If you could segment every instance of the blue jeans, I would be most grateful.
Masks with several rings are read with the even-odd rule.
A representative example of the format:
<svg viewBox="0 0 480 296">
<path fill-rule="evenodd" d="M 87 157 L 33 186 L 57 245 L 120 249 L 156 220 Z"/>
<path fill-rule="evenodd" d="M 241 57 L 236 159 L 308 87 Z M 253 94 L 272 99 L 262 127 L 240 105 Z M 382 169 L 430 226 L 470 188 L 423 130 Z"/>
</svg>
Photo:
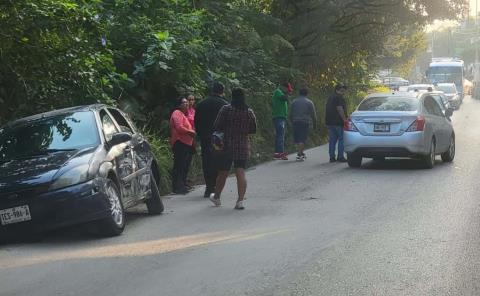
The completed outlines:
<svg viewBox="0 0 480 296">
<path fill-rule="evenodd" d="M 329 154 L 331 159 L 336 159 L 335 155 L 337 143 L 338 141 L 338 159 L 340 159 L 344 158 L 344 141 L 343 136 L 344 132 L 342 126 L 328 126 L 329 148 Z"/>
<path fill-rule="evenodd" d="M 274 118 L 273 121 L 275 129 L 275 153 L 284 153 L 285 132 L 286 123 L 286 119 L 282 118 Z"/>
</svg>

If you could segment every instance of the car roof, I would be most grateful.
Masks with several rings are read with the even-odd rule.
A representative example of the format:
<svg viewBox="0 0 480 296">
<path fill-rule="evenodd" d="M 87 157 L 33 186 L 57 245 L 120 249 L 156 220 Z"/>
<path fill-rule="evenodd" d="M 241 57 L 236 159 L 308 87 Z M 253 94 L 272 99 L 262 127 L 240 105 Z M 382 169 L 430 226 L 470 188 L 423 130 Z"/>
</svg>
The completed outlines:
<svg viewBox="0 0 480 296">
<path fill-rule="evenodd" d="M 412 85 L 408 85 L 408 87 L 434 87 L 434 85 L 432 84 L 410 84 Z"/>
<path fill-rule="evenodd" d="M 393 97 L 404 97 L 402 98 L 409 97 L 416 98 L 420 97 L 423 93 L 413 92 L 393 91 L 395 92 L 382 92 L 369 94 L 366 98 L 366 99 L 374 97 L 386 97 L 384 96 Z"/>
<path fill-rule="evenodd" d="M 37 120 L 43 118 L 53 117 L 56 116 L 75 112 L 96 111 L 101 109 L 105 107 L 111 107 L 104 104 L 94 104 L 90 105 L 85 105 L 66 108 L 54 110 L 46 112 L 33 115 L 15 120 L 7 123 L 4 127 L 11 126 Z"/>
</svg>

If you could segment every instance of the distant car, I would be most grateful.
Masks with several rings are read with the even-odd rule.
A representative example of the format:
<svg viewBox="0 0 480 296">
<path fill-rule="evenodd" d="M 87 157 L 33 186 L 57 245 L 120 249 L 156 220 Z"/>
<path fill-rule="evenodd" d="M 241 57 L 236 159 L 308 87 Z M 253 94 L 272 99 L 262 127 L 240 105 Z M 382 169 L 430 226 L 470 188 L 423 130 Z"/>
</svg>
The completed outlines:
<svg viewBox="0 0 480 296">
<path fill-rule="evenodd" d="M 448 109 L 455 110 L 455 109 L 451 104 L 444 92 L 440 91 L 434 91 L 429 93 L 431 94 L 431 95 L 437 102 L 441 107 L 443 112 L 446 113 Z"/>
<path fill-rule="evenodd" d="M 436 90 L 435 86 L 432 84 L 411 84 L 413 85 L 409 85 L 407 89 L 408 92 L 423 91 L 432 91 Z"/>
<path fill-rule="evenodd" d="M 372 94 L 363 100 L 345 125 L 345 148 L 348 158 L 349 167 L 361 167 L 362 158 L 384 159 L 386 157 L 401 157 L 420 158 L 426 168 L 433 168 L 436 155 L 441 155 L 442 160 L 446 162 L 452 162 L 455 156 L 455 133 L 449 119 L 453 112 L 449 108 L 444 115 L 440 106 L 430 93 L 412 92 L 410 93 L 386 93 Z"/>
<path fill-rule="evenodd" d="M 103 105 L 91 105 L 58 110 L 28 117 L 9 123 L 0 129 L 0 233 L 15 232 L 19 234 L 32 230 L 41 232 L 65 226 L 94 221 L 104 236 L 120 235 L 125 227 L 125 209 L 145 202 L 150 214 L 160 214 L 164 209 L 158 188 L 159 178 L 157 164 L 149 144 L 124 113 L 118 109 Z"/>
<path fill-rule="evenodd" d="M 397 91 L 400 87 L 409 85 L 409 81 L 403 78 L 399 77 L 385 77 L 382 79 L 382 83 L 386 86 Z"/>
<path fill-rule="evenodd" d="M 453 83 L 439 83 L 436 85 L 436 89 L 443 92 L 448 99 L 448 100 L 453 108 L 457 109 L 460 107 L 461 103 L 461 99 L 456 87 L 457 86 Z"/>
</svg>

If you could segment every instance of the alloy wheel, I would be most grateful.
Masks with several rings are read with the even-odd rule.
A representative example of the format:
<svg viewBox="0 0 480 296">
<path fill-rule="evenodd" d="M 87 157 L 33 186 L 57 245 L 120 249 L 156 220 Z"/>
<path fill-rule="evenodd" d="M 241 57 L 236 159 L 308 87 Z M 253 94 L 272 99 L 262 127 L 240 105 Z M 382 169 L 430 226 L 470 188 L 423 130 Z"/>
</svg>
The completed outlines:
<svg viewBox="0 0 480 296">
<path fill-rule="evenodd" d="M 115 187 L 108 183 L 107 194 L 110 205 L 110 212 L 114 223 L 119 227 L 123 225 L 124 219 L 123 210 L 118 192 Z"/>
</svg>

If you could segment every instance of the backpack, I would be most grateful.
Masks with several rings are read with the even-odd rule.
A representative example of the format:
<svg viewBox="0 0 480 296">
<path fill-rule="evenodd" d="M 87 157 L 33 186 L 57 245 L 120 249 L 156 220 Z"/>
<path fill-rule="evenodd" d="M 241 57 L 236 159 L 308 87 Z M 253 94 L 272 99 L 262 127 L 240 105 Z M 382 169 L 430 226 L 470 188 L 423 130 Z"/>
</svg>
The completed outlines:
<svg viewBox="0 0 480 296">
<path fill-rule="evenodd" d="M 214 151 L 220 152 L 224 151 L 225 146 L 224 143 L 224 133 L 222 132 L 214 132 L 212 135 L 212 145 L 214 149 Z"/>
</svg>

